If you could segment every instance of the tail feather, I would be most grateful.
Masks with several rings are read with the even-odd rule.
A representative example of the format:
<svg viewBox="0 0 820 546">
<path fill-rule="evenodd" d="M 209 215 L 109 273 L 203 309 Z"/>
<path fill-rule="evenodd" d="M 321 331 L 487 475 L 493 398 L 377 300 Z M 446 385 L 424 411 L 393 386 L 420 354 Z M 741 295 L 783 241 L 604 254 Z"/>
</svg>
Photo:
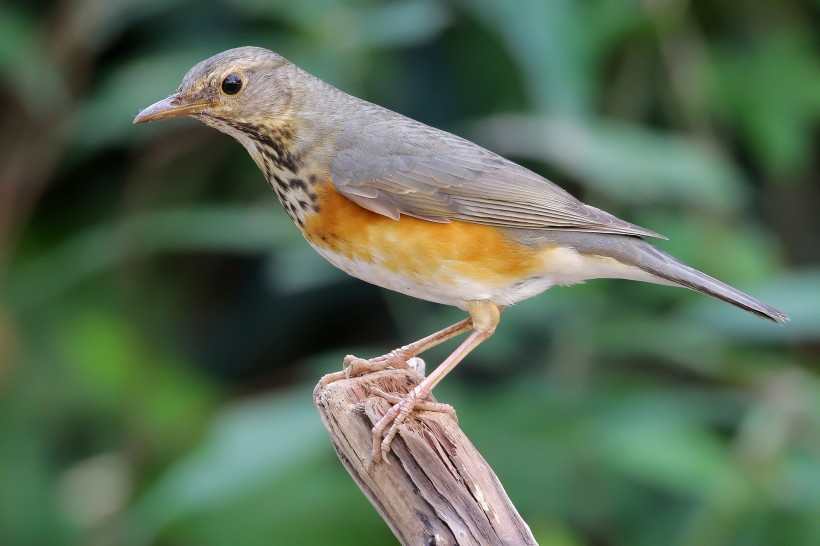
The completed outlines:
<svg viewBox="0 0 820 546">
<path fill-rule="evenodd" d="M 745 310 L 758 316 L 776 323 L 784 323 L 790 319 L 787 315 L 775 308 L 702 272 L 684 264 L 673 257 L 643 241 L 640 247 L 642 260 L 634 264 L 645 271 L 677 285 L 690 289 L 721 300 Z"/>
<path fill-rule="evenodd" d="M 684 264 L 673 257 L 638 237 L 625 235 L 549 230 L 535 232 L 521 232 L 517 235 L 524 240 L 530 240 L 532 244 L 557 244 L 569 247 L 584 255 L 609 257 L 623 264 L 639 270 L 645 275 L 623 277 L 632 279 L 684 287 L 710 296 L 726 302 L 758 316 L 776 323 L 782 323 L 790 320 L 786 314 L 710 276 Z M 616 276 L 622 276 L 623 272 L 619 272 Z"/>
</svg>

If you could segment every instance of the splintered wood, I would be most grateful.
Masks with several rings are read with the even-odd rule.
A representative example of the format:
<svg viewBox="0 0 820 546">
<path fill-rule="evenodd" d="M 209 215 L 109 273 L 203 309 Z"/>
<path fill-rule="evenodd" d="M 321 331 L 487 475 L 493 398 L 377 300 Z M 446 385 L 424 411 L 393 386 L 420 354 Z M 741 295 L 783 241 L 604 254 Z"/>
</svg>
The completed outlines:
<svg viewBox="0 0 820 546">
<path fill-rule="evenodd" d="M 314 391 L 314 400 L 338 456 L 350 474 L 403 545 L 467 546 L 510 545 L 521 546 L 537 544 L 525 522 L 521 519 L 492 470 L 458 426 L 455 419 L 445 413 L 422 411 L 413 413 L 399 429 L 388 456 L 390 464 L 380 462 L 371 464 L 372 427 L 390 407 L 389 402 L 370 393 L 373 387 L 403 396 L 423 378 L 413 371 L 392 369 L 318 385 Z"/>
</svg>

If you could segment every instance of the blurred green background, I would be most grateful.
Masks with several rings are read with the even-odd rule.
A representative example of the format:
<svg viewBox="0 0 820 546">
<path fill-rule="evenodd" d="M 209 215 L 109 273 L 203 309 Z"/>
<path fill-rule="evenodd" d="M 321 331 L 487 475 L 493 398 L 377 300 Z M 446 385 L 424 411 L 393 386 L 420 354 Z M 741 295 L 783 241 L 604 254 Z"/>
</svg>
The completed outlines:
<svg viewBox="0 0 820 546">
<path fill-rule="evenodd" d="M 249 44 L 271 48 L 341 89 L 478 142 L 551 178 L 588 202 L 671 237 L 659 247 L 791 314 L 792 322 L 780 328 L 692 292 L 623 281 L 597 281 L 568 289 L 557 288 L 505 312 L 499 331 L 437 389 L 437 397 L 458 407 L 462 427 L 490 462 L 542 546 L 820 545 L 820 154 L 819 3 L 815 0 L 704 1 L 666 0 L 357 0 L 158 0 L 73 0 L 0 3 L 0 526 L 1 545 L 394 545 L 394 538 L 337 462 L 310 398 L 318 377 L 340 367 L 344 354 L 377 355 L 460 319 L 460 312 L 392 294 L 347 277 L 327 264 L 300 238 L 245 151 L 230 138 L 188 120 L 132 127 L 137 110 L 173 92 L 189 66 L 224 49 Z M 445 355 L 449 345 L 427 355 L 428 368 Z"/>
</svg>

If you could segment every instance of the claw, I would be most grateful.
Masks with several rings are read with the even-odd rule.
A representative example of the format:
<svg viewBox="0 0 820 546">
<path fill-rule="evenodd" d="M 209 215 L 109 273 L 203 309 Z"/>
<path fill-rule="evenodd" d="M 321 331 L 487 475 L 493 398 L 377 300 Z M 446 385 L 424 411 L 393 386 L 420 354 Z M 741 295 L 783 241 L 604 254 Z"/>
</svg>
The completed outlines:
<svg viewBox="0 0 820 546">
<path fill-rule="evenodd" d="M 406 418 L 415 410 L 444 412 L 455 418 L 455 411 L 450 405 L 425 400 L 435 386 L 472 349 L 492 334 L 498 321 L 499 307 L 487 300 L 471 301 L 464 302 L 470 317 L 419 340 L 371 360 L 365 360 L 350 356 L 345 358 L 343 371 L 327 375 L 319 382 L 322 387 L 331 382 L 389 368 L 410 368 L 424 376 L 424 361 L 416 356 L 430 348 L 472 329 L 473 333 L 428 376 L 404 397 L 386 393 L 378 389 L 372 389 L 372 393 L 389 401 L 393 405 L 372 428 L 373 443 L 369 467 L 380 459 L 390 464 L 387 457 L 392 442 Z"/>
<path fill-rule="evenodd" d="M 396 363 L 385 359 L 387 355 L 369 360 L 362 359 L 353 355 L 347 355 L 343 362 L 343 367 L 341 371 L 330 373 L 322 377 L 319 382 L 318 389 L 321 390 L 331 383 L 342 380 L 346 380 L 386 369 L 390 367 L 408 367 L 406 363 L 401 362 L 401 366 L 396 365 Z"/>
<path fill-rule="evenodd" d="M 371 459 L 374 464 L 380 459 L 390 465 L 387 457 L 393 440 L 398 432 L 399 428 L 410 414 L 415 411 L 428 411 L 443 412 L 456 419 L 456 414 L 454 408 L 448 404 L 426 400 L 429 393 L 418 386 L 403 397 L 386 392 L 376 387 L 371 387 L 371 393 L 388 401 L 393 405 L 375 425 L 372 430 L 372 444 Z"/>
<path fill-rule="evenodd" d="M 339 372 L 334 372 L 324 375 L 319 381 L 314 391 L 318 393 L 330 384 L 347 378 L 345 371 L 337 371 Z"/>
<path fill-rule="evenodd" d="M 345 368 L 346 373 L 348 378 L 352 377 L 356 377 L 392 368 L 407 368 L 407 365 L 403 361 L 397 362 L 379 359 L 366 360 L 357 358 L 357 359 L 351 361 L 349 366 Z"/>
</svg>

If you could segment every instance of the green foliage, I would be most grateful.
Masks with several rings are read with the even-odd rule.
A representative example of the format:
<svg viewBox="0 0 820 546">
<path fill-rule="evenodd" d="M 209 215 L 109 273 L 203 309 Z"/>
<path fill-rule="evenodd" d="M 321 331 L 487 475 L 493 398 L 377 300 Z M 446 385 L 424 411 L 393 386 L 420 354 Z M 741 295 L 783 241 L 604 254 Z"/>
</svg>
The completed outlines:
<svg viewBox="0 0 820 546">
<path fill-rule="evenodd" d="M 225 1 L 158 0 L 0 5 L 0 111 L 0 544 L 59 544 L 135 545 L 394 544 L 390 533 L 337 462 L 311 404 L 310 391 L 320 375 L 338 369 L 345 354 L 376 355 L 462 318 L 458 311 L 412 301 L 350 280 L 316 256 L 287 219 L 244 150 L 225 136 L 187 121 L 135 127 L 130 122 L 139 109 L 173 92 L 189 66 L 225 48 L 251 44 L 275 49 L 312 73 L 347 91 L 482 143 L 550 177 L 591 203 L 670 237 L 658 246 L 788 312 L 793 321 L 780 328 L 688 291 L 621 281 L 597 281 L 568 289 L 557 288 L 504 312 L 499 332 L 451 375 L 436 394 L 458 408 L 461 425 L 490 462 L 542 545 L 814 546 L 820 542 L 820 247 L 817 124 L 820 113 L 820 66 L 816 50 L 816 1 L 768 0 L 753 3 L 615 0 L 393 0 Z M 447 346 L 425 355 L 429 367 L 446 354 Z"/>
</svg>

